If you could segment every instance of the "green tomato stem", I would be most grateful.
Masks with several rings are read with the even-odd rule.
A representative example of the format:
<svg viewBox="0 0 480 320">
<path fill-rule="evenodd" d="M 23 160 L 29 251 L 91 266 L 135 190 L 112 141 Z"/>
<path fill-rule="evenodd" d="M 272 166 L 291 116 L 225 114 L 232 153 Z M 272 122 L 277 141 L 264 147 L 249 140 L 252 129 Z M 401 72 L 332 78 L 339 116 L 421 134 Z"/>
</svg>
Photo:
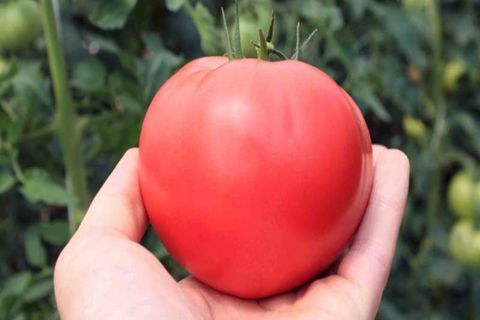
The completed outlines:
<svg viewBox="0 0 480 320">
<path fill-rule="evenodd" d="M 266 41 L 271 43 L 272 42 L 274 33 L 275 17 L 274 11 L 272 10 L 271 16 L 271 20 L 267 35 L 266 40 Z"/>
<path fill-rule="evenodd" d="M 243 50 L 241 43 L 240 22 L 240 17 L 238 0 L 235 0 L 235 10 L 236 8 L 235 15 L 235 49 L 236 57 L 239 58 L 245 58 Z"/>
<path fill-rule="evenodd" d="M 226 20 L 225 13 L 223 7 L 221 7 L 222 17 L 223 21 L 224 31 L 226 35 L 227 44 L 226 45 L 227 55 L 230 61 L 234 59 L 233 50 L 228 27 Z"/>
<path fill-rule="evenodd" d="M 268 44 L 266 40 L 265 36 L 262 30 L 260 28 L 259 30 L 260 46 L 261 47 L 257 49 L 258 57 L 259 59 L 269 61 Z"/>
<path fill-rule="evenodd" d="M 68 205 L 68 217 L 70 230 L 72 234 L 82 219 L 88 204 L 88 196 L 86 178 L 84 164 L 81 147 L 81 134 L 76 130 L 77 124 L 77 116 L 75 112 L 68 82 L 63 49 L 60 42 L 59 35 L 53 8 L 52 0 L 41 0 L 41 6 L 44 31 L 50 71 L 53 82 L 53 87 L 56 104 L 55 119 L 54 125 L 63 150 L 63 155 L 66 174 L 66 184 L 68 192 L 74 196 Z"/>
<path fill-rule="evenodd" d="M 299 46 L 300 40 L 300 31 L 299 33 L 300 26 L 300 22 L 297 22 L 296 29 L 296 44 L 294 54 L 293 53 L 292 58 L 293 60 L 297 60 L 299 59 L 299 55 L 300 45 Z"/>
</svg>

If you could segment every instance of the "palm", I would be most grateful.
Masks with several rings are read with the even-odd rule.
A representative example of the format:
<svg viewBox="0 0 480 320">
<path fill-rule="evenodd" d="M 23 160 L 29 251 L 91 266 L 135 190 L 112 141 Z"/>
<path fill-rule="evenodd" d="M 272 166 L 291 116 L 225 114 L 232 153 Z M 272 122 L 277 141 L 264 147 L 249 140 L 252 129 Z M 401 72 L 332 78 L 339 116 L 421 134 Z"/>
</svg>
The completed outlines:
<svg viewBox="0 0 480 320">
<path fill-rule="evenodd" d="M 276 297 L 253 301 L 246 301 L 223 294 L 206 287 L 194 279 L 189 278 L 179 284 L 193 296 L 203 297 L 208 312 L 204 313 L 206 319 L 313 319 L 367 319 L 367 310 L 364 311 L 360 289 L 349 281 L 337 275 L 332 275 L 316 281 L 297 291 Z"/>
<path fill-rule="evenodd" d="M 347 254 L 340 260 L 334 273 L 287 294 L 255 301 L 242 300 L 216 291 L 189 277 L 176 283 L 153 254 L 137 243 L 144 233 L 147 222 L 140 199 L 136 175 L 137 152 L 133 151 L 121 161 L 94 201 L 81 227 L 60 256 L 55 272 L 55 288 L 60 314 L 69 319 L 283 319 L 371 319 L 376 312 L 388 274 L 403 210 L 408 182 L 408 162 L 398 153 L 376 148 L 376 155 L 382 152 L 381 165 L 377 160 L 374 187 L 365 218 Z M 377 178 L 386 176 L 391 179 L 387 180 Z"/>
</svg>

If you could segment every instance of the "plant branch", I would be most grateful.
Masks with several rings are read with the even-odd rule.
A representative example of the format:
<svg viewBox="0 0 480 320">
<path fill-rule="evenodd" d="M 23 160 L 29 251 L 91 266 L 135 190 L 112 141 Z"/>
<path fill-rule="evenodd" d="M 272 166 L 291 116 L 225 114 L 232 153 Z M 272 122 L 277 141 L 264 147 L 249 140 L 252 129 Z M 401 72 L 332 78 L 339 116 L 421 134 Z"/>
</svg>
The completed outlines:
<svg viewBox="0 0 480 320">
<path fill-rule="evenodd" d="M 41 6 L 44 31 L 50 71 L 53 82 L 53 87 L 56 104 L 55 119 L 55 128 L 62 147 L 66 176 L 66 182 L 67 190 L 74 196 L 68 206 L 70 232 L 73 232 L 81 221 L 88 204 L 88 196 L 86 178 L 81 146 L 81 136 L 75 129 L 77 125 L 77 117 L 74 108 L 68 83 L 63 49 L 60 42 L 58 28 L 55 17 L 52 0 L 41 0 Z"/>
</svg>

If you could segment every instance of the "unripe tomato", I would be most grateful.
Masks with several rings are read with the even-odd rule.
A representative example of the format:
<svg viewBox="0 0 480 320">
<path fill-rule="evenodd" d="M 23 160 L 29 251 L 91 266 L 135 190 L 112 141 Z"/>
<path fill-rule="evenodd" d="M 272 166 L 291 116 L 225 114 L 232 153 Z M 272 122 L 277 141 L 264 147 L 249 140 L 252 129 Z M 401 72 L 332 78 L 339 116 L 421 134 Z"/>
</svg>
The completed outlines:
<svg viewBox="0 0 480 320">
<path fill-rule="evenodd" d="M 330 77 L 317 68 L 298 61 L 269 62 L 256 59 L 229 60 L 224 57 L 207 57 L 190 62 L 169 79 L 159 90 L 150 105 L 144 120 L 139 144 L 140 152 L 139 178 L 143 201 L 153 227 L 174 259 L 199 280 L 220 291 L 244 298 L 260 298 L 290 290 L 316 277 L 336 259 L 359 225 L 369 198 L 372 182 L 372 149 L 368 129 L 356 104 Z"/>
<path fill-rule="evenodd" d="M 451 210 L 458 216 L 462 218 L 466 218 L 470 219 L 474 217 L 475 211 L 475 192 L 476 186 L 471 175 L 466 172 L 458 172 L 452 179 L 449 184 L 448 189 L 448 200 Z"/>
<path fill-rule="evenodd" d="M 445 67 L 444 74 L 444 85 L 447 90 L 452 92 L 456 90 L 460 77 L 463 75 L 466 70 L 466 67 L 463 61 L 452 61 L 448 63 L 447 63 Z"/>
<path fill-rule="evenodd" d="M 4 4 L 0 5 L 0 50 L 15 50 L 29 43 L 37 37 L 41 30 L 41 19 L 39 9 L 37 3 L 32 0 L 19 0 L 17 1 L 11 1 Z"/>
<path fill-rule="evenodd" d="M 456 223 L 451 230 L 449 239 L 450 251 L 455 260 L 463 264 L 472 268 L 479 269 L 480 267 L 480 231 L 475 229 L 472 222 L 465 220 Z"/>
<path fill-rule="evenodd" d="M 404 130 L 408 136 L 414 139 L 419 140 L 425 139 L 426 129 L 425 124 L 419 119 L 412 117 L 408 117 L 408 116 L 403 118 L 403 126 Z"/>
</svg>

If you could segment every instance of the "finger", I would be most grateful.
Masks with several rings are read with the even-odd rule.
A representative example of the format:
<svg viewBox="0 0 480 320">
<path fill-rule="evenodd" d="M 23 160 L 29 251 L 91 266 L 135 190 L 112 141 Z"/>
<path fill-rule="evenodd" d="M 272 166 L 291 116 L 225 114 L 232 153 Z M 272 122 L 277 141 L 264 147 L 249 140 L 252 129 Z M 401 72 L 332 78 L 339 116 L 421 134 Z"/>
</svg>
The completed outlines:
<svg viewBox="0 0 480 320">
<path fill-rule="evenodd" d="M 388 150 L 385 146 L 381 145 L 374 145 L 372 146 L 373 152 L 373 163 L 375 164 L 378 157 L 383 153 Z"/>
<path fill-rule="evenodd" d="M 374 182 L 371 197 L 363 220 L 350 249 L 341 262 L 338 270 L 338 274 L 359 285 L 367 295 L 373 305 L 378 304 L 387 280 L 395 250 L 398 234 L 402 219 L 408 191 L 409 173 L 409 163 L 407 157 L 399 150 L 388 150 L 379 154 L 376 161 L 374 172 Z"/>
<path fill-rule="evenodd" d="M 127 151 L 117 165 L 95 197 L 88 210 L 79 229 L 81 232 L 93 230 L 109 233 L 116 233 L 129 239 L 135 241 L 139 241 L 143 235 L 147 226 L 147 217 L 143 205 L 138 180 L 138 149 L 134 148 Z"/>
</svg>

